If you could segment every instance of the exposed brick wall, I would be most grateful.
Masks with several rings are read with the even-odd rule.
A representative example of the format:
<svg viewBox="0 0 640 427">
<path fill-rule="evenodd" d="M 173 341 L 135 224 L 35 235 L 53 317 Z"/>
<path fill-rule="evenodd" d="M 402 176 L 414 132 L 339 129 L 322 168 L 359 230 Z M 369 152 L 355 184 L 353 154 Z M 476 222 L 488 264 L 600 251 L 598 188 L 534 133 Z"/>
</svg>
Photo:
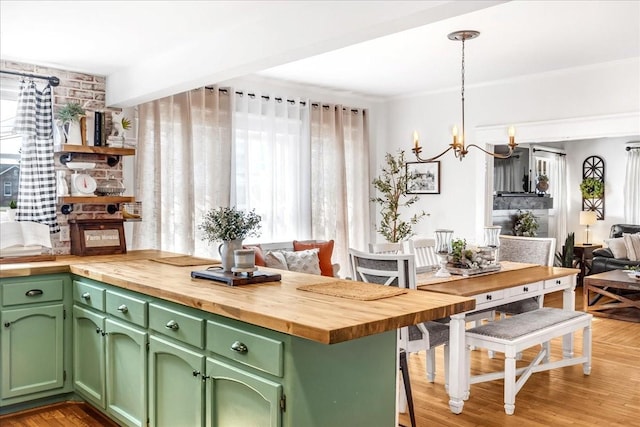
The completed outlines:
<svg viewBox="0 0 640 427">
<path fill-rule="evenodd" d="M 70 102 L 78 103 L 88 110 L 119 111 L 118 109 L 105 109 L 105 77 L 23 63 L 2 60 L 0 64 L 0 69 L 47 76 L 54 76 L 60 78 L 60 85 L 53 88 L 54 116 L 59 108 Z M 62 204 L 58 203 L 58 220 L 61 226 L 67 226 L 70 219 L 116 218 L 121 217 L 121 213 L 109 214 L 106 210 L 106 205 L 100 204 L 74 204 L 74 211 L 68 215 L 64 215 L 59 211 Z M 107 166 L 107 156 L 87 154 L 75 154 L 74 161 L 96 162 L 96 168 L 89 173 L 98 181 L 113 176 L 121 181 L 123 177 L 122 162 L 113 167 Z M 59 242 L 59 234 L 51 235 L 55 255 L 70 254 L 70 242 Z M 69 184 L 69 177 L 73 172 L 59 162 L 59 155 L 55 155 L 55 170 L 67 170 L 67 184 Z M 20 80 L 21 77 L 6 74 L 2 74 L 2 78 Z M 107 130 L 109 130 L 110 114 L 106 114 L 107 120 Z"/>
</svg>

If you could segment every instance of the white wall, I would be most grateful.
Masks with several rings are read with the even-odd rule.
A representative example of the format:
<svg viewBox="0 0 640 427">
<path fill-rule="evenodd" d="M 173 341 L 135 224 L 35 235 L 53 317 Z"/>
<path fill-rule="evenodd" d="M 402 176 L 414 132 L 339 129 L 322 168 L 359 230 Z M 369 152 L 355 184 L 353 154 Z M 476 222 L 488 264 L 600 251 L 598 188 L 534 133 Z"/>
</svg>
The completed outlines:
<svg viewBox="0 0 640 427">
<path fill-rule="evenodd" d="M 520 123 L 636 112 L 640 121 L 640 60 L 619 61 L 595 66 L 538 75 L 475 87 L 471 85 L 473 78 L 473 63 L 466 64 L 466 121 L 467 143 L 485 144 L 476 140 L 474 128 L 504 124 L 506 141 L 506 126 Z M 473 148 L 461 163 L 449 153 L 441 159 L 442 174 L 441 195 L 422 195 L 417 207 L 431 213 L 430 221 L 419 224 L 415 231 L 427 234 L 438 228 L 452 228 L 457 237 L 465 237 L 469 241 L 481 241 L 484 222 L 486 156 Z M 411 98 L 391 100 L 388 104 L 387 144 L 377 148 L 375 163 L 379 163 L 384 153 L 403 148 L 411 155 L 412 131 L 419 131 L 424 157 L 440 152 L 451 142 L 450 131 L 453 124 L 460 124 L 460 89 L 455 88 L 447 92 L 418 95 Z M 620 162 L 618 150 L 605 149 L 603 144 L 587 150 L 587 143 L 576 145 L 576 161 L 582 162 L 586 156 L 601 152 L 606 163 L 611 166 Z M 612 219 L 622 211 L 613 195 L 611 201 L 607 195 L 607 212 L 611 208 Z M 576 231 L 577 240 L 581 241 L 579 231 L 571 221 L 568 231 Z M 556 140 L 566 140 L 571 138 L 560 130 Z M 596 229 L 597 237 L 601 239 L 601 230 Z"/>
</svg>

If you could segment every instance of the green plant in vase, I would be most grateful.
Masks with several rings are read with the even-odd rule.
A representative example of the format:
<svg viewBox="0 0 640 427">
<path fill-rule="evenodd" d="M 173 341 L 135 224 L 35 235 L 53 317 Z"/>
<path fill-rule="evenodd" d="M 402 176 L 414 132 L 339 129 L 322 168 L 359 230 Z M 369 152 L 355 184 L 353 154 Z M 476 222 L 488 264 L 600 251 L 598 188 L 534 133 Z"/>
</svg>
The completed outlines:
<svg viewBox="0 0 640 427">
<path fill-rule="evenodd" d="M 555 265 L 560 267 L 573 268 L 574 253 L 575 237 L 575 233 L 569 233 L 566 239 L 562 251 L 555 253 Z"/>
<path fill-rule="evenodd" d="M 514 235 L 519 236 L 534 237 L 537 235 L 538 223 L 537 219 L 531 211 L 524 211 L 518 210 L 514 220 Z"/>
<path fill-rule="evenodd" d="M 426 214 L 424 210 L 412 216 L 407 221 L 400 219 L 400 208 L 411 206 L 419 200 L 417 196 L 408 197 L 408 189 L 416 178 L 415 174 L 406 173 L 406 163 L 403 150 L 399 150 L 397 158 L 387 152 L 385 159 L 386 164 L 382 169 L 382 174 L 373 180 L 373 185 L 380 195 L 370 200 L 381 206 L 380 213 L 382 217 L 379 227 L 376 227 L 376 231 L 383 235 L 388 242 L 397 243 L 413 235 L 412 226 L 418 223 Z"/>
</svg>

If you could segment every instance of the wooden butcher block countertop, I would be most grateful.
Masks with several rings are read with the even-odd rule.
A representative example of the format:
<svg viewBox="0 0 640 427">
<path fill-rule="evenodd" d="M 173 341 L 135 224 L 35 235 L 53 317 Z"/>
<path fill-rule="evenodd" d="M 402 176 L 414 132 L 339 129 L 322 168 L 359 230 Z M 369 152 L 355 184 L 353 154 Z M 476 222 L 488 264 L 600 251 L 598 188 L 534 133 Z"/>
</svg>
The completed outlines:
<svg viewBox="0 0 640 427">
<path fill-rule="evenodd" d="M 298 286 L 339 281 L 350 283 L 341 279 L 276 270 L 263 269 L 282 275 L 282 281 L 230 287 L 220 283 L 202 279 L 191 279 L 190 271 L 206 269 L 207 265 L 186 267 L 180 267 L 152 261 L 153 257 L 171 256 L 171 254 L 150 251 L 133 253 L 103 260 L 97 256 L 85 263 L 86 257 L 79 258 L 82 262 L 69 262 L 65 271 L 126 289 L 295 336 L 327 344 L 334 344 L 396 329 L 425 321 L 442 318 L 460 312 L 472 310 L 475 306 L 475 299 L 439 293 L 411 290 L 404 294 L 371 301 L 356 300 L 299 290 Z M 16 266 L 14 273 L 30 270 L 32 274 L 51 274 L 53 266 Z M 11 277 L 25 274 L 11 274 L 11 270 L 6 265 L 0 271 L 3 277 Z"/>
</svg>

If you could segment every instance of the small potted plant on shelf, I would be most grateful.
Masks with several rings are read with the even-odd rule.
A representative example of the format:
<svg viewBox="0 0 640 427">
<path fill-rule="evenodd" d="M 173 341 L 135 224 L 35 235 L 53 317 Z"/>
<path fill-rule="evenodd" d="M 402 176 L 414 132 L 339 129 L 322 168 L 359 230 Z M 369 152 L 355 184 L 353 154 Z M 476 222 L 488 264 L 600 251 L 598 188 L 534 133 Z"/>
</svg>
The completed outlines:
<svg viewBox="0 0 640 427">
<path fill-rule="evenodd" d="M 210 243 L 217 242 L 222 242 L 218 249 L 222 260 L 223 271 L 228 272 L 234 265 L 234 250 L 238 249 L 242 249 L 242 242 L 246 237 L 255 236 L 259 236 L 261 218 L 254 210 L 248 211 L 239 210 L 234 206 L 232 207 L 220 207 L 212 209 L 205 213 L 203 221 L 198 227 L 201 231 L 205 240 Z"/>
<path fill-rule="evenodd" d="M 80 122 L 85 115 L 85 111 L 80 104 L 71 102 L 59 109 L 57 113 L 57 124 L 62 128 L 62 132 L 65 138 L 65 143 L 77 145 L 82 145 L 84 140 L 82 137 Z"/>
<path fill-rule="evenodd" d="M 580 187 L 581 192 L 584 199 L 594 199 L 601 198 L 604 193 L 604 185 L 603 181 L 598 178 L 590 177 L 586 178 L 581 182 Z"/>
</svg>

